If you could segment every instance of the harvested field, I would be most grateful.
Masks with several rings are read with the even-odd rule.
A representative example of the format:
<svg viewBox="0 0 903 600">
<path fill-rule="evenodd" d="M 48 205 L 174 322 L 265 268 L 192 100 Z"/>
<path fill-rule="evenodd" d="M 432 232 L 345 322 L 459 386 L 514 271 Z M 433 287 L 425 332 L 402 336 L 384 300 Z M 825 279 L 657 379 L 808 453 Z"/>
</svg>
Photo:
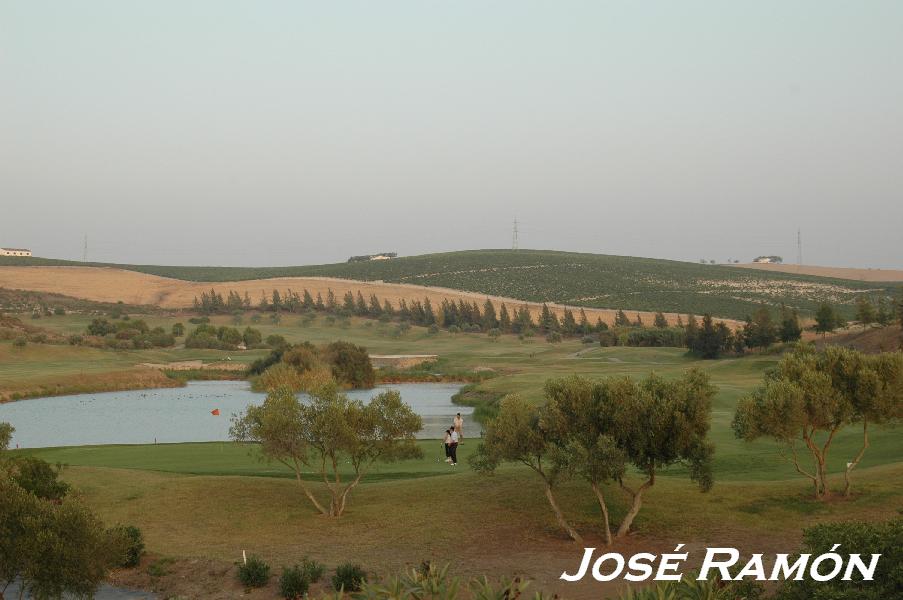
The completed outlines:
<svg viewBox="0 0 903 600">
<path fill-rule="evenodd" d="M 731 265 L 742 268 L 784 273 L 807 275 L 870 282 L 903 282 L 903 270 L 830 267 L 806 265 L 755 263 Z"/>
<path fill-rule="evenodd" d="M 330 288 L 340 300 L 347 290 L 355 294 L 359 291 L 367 298 L 374 293 L 382 301 L 387 299 L 397 306 L 398 301 L 429 298 L 435 308 L 445 299 L 483 303 L 488 297 L 496 304 L 505 303 L 509 309 L 524 304 L 521 300 L 437 287 L 320 277 L 289 277 L 227 282 L 192 282 L 113 268 L 62 266 L 1 266 L 0 271 L 0 288 L 48 292 L 100 302 L 121 302 L 138 305 L 152 305 L 171 309 L 190 308 L 195 297 L 212 289 L 225 295 L 231 290 L 243 295 L 247 292 L 255 305 L 262 295 L 270 295 L 273 290 L 302 292 L 306 288 L 314 297 L 319 292 L 324 298 Z M 613 322 L 617 311 L 609 309 L 585 308 L 588 319 L 593 323 L 600 317 L 609 324 Z M 645 323 L 651 324 L 654 316 L 653 312 L 625 310 L 632 321 L 639 313 Z M 534 318 L 538 317 L 542 303 L 527 303 Z M 549 307 L 561 317 L 565 306 L 549 302 Z M 673 324 L 677 322 L 677 313 L 665 313 L 669 322 Z M 734 321 L 724 320 L 730 325 L 736 325 Z"/>
</svg>

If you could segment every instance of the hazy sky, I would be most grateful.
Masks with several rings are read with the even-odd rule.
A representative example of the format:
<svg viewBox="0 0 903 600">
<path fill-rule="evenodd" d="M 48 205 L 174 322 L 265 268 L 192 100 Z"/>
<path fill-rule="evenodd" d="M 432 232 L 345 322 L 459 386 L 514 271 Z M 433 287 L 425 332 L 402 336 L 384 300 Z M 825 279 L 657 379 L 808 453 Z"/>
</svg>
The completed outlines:
<svg viewBox="0 0 903 600">
<path fill-rule="evenodd" d="M 602 2 L 462 1 L 91 1 L 0 0 L 0 245 L 29 247 L 42 256 L 80 259 L 86 233 L 91 260 L 180 264 L 284 265 L 341 261 L 354 254 L 393 250 L 405 255 L 458 249 L 510 247 L 512 220 L 518 216 L 521 246 L 695 260 L 739 258 L 775 253 L 795 262 L 797 226 L 802 228 L 806 263 L 848 266 L 903 267 L 903 1 Z"/>
</svg>

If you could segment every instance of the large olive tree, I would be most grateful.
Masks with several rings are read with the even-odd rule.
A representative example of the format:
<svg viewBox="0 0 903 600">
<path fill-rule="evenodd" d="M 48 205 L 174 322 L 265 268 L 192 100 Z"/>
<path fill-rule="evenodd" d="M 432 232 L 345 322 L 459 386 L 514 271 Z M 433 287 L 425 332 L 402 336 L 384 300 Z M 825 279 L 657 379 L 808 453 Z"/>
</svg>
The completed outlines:
<svg viewBox="0 0 903 600">
<path fill-rule="evenodd" d="M 575 542 L 582 542 L 582 538 L 568 522 L 555 497 L 554 489 L 566 473 L 563 461 L 558 457 L 553 439 L 556 434 L 542 423 L 542 412 L 540 408 L 515 395 L 509 395 L 501 400 L 498 415 L 484 424 L 484 436 L 475 453 L 469 459 L 471 466 L 479 472 L 490 474 L 503 462 L 516 462 L 528 466 L 543 482 L 545 495 L 558 523 Z"/>
<path fill-rule="evenodd" d="M 903 412 L 903 355 L 896 353 L 868 356 L 853 350 L 833 346 L 820 353 L 807 345 L 799 345 L 779 362 L 775 369 L 767 373 L 763 385 L 738 403 L 732 427 L 738 437 L 751 441 L 763 437 L 770 437 L 781 444 L 783 455 L 794 464 L 796 470 L 812 482 L 816 499 L 823 499 L 832 495 L 827 480 L 827 459 L 837 433 L 850 424 L 861 423 L 863 428 L 863 443 L 857 454 L 847 465 L 845 471 L 845 494 L 849 494 L 851 486 L 850 474 L 862 459 L 869 445 L 868 424 L 884 423 L 900 419 Z M 803 464 L 797 451 L 800 445 L 807 449 L 814 463 L 811 469 Z"/>
<path fill-rule="evenodd" d="M 386 462 L 419 457 L 422 453 L 416 443 L 415 435 L 422 427 L 422 420 L 401 398 L 397 391 L 382 392 L 366 404 L 349 398 L 338 391 L 336 384 L 332 382 L 311 392 L 309 401 L 302 402 L 289 387 L 280 387 L 270 392 L 262 405 L 249 407 L 242 415 L 234 416 L 230 434 L 235 441 L 257 442 L 262 456 L 291 468 L 303 493 L 321 514 L 337 517 L 343 514 L 350 493 L 377 462 Z M 318 499 L 302 476 L 305 469 L 316 472 L 329 494 L 328 506 Z M 352 467 L 351 479 L 343 482 L 340 465 L 347 462 Z"/>
</svg>

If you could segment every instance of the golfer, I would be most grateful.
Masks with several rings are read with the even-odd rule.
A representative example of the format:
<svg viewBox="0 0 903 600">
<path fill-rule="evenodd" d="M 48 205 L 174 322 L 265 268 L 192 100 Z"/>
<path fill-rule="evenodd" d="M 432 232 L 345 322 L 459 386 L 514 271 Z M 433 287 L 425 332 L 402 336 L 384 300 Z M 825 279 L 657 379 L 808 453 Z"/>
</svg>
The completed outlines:
<svg viewBox="0 0 903 600">
<path fill-rule="evenodd" d="M 454 430 L 458 435 L 459 439 L 459 443 L 463 443 L 463 420 L 462 416 L 460 412 L 458 412 L 453 421 Z"/>
<path fill-rule="evenodd" d="M 451 445 L 452 437 L 451 428 L 445 430 L 445 438 L 444 442 L 445 450 L 445 462 L 450 463 L 452 462 L 451 453 Z"/>
<path fill-rule="evenodd" d="M 453 428 L 450 433 L 450 439 L 449 450 L 451 461 L 451 466 L 456 466 L 457 462 L 457 449 L 459 442 L 459 436 L 457 432 Z"/>
</svg>

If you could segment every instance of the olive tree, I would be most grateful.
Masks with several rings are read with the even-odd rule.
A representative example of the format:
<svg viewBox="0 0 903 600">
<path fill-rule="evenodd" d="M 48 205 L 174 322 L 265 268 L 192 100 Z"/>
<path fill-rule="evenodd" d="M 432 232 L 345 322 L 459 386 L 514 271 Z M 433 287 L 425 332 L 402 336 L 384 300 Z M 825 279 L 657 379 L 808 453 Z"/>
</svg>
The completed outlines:
<svg viewBox="0 0 903 600">
<path fill-rule="evenodd" d="M 644 481 L 635 489 L 625 484 L 623 478 L 619 478 L 619 486 L 630 496 L 631 504 L 617 531 L 617 538 L 626 536 L 642 506 L 644 492 L 654 485 L 658 473 L 662 468 L 679 463 L 687 466 L 690 478 L 705 492 L 713 487 L 712 461 L 714 446 L 708 439 L 710 424 L 712 399 L 717 389 L 710 384 L 708 375 L 697 369 L 691 369 L 675 380 L 665 380 L 653 373 L 643 380 L 636 383 L 628 378 L 610 378 L 597 384 L 598 405 L 610 413 L 602 418 L 610 422 L 610 434 L 619 449 L 624 452 L 629 463 L 644 476 Z"/>
<path fill-rule="evenodd" d="M 775 370 L 767 374 L 764 385 L 739 402 L 733 423 L 734 430 L 737 436 L 751 441 L 763 437 L 771 437 L 783 446 L 782 454 L 794 464 L 797 471 L 813 483 L 816 498 L 826 498 L 832 494 L 827 484 L 827 457 L 837 433 L 846 426 L 857 423 L 862 424 L 863 442 L 857 454 L 846 464 L 844 495 L 850 495 L 851 473 L 860 462 L 869 446 L 869 425 L 898 421 L 903 415 L 903 353 L 897 352 L 869 356 L 848 348 L 830 347 L 823 352 L 817 352 L 810 347 L 801 345 L 781 360 Z M 813 458 L 814 468 L 808 471 L 800 462 L 796 449 L 801 441 Z"/>
<path fill-rule="evenodd" d="M 820 499 L 831 495 L 827 483 L 826 461 L 833 441 L 838 431 L 851 422 L 854 417 L 854 408 L 848 397 L 838 391 L 815 350 L 801 344 L 791 353 L 782 358 L 775 369 L 767 373 L 763 385 L 738 402 L 732 426 L 737 437 L 750 441 L 765 437 L 771 437 L 783 446 L 782 455 L 793 464 L 796 470 L 812 482 L 815 497 Z M 801 463 L 797 450 L 800 441 L 813 457 L 814 468 L 808 471 Z"/>
<path fill-rule="evenodd" d="M 869 447 L 869 424 L 878 425 L 898 421 L 903 417 L 903 353 L 899 352 L 878 354 L 870 356 L 858 351 L 841 347 L 829 347 L 819 359 L 819 366 L 831 377 L 832 385 L 852 407 L 852 422 L 862 424 L 862 444 L 859 451 L 846 465 L 844 473 L 844 495 L 849 497 L 851 490 L 851 472 L 859 464 Z"/>
<path fill-rule="evenodd" d="M 126 549 L 126 541 L 116 529 L 105 529 L 99 519 L 77 501 L 66 499 L 57 504 L 45 501 L 30 493 L 7 477 L 0 475 L 0 543 L 0 596 L 14 581 L 18 581 L 21 590 L 36 598 L 58 598 L 68 594 L 78 597 L 92 597 L 111 569 L 122 562 Z"/>
<path fill-rule="evenodd" d="M 304 434 L 308 443 L 318 458 L 317 469 L 330 495 L 330 516 L 341 516 L 345 509 L 348 496 L 375 463 L 422 457 L 422 452 L 416 442 L 415 434 L 422 428 L 422 419 L 401 398 L 397 391 L 391 390 L 380 393 L 366 404 L 338 393 L 335 386 L 329 386 L 314 394 L 310 404 L 303 407 L 306 427 Z M 342 458 L 350 463 L 353 474 L 348 482 L 343 482 L 339 466 Z"/>
<path fill-rule="evenodd" d="M 7 450 L 12 439 L 12 435 L 15 431 L 15 429 L 11 424 L 4 422 L 0 422 L 0 452 Z"/>
<path fill-rule="evenodd" d="M 331 382 L 311 392 L 309 402 L 301 402 L 291 389 L 283 386 L 271 391 L 262 405 L 249 407 L 243 415 L 233 416 L 230 434 L 234 440 L 260 443 L 261 456 L 281 463 L 292 469 L 303 493 L 321 514 L 337 517 L 343 514 L 350 493 L 377 462 L 389 462 L 422 456 L 414 435 L 422 428 L 422 420 L 401 398 L 397 391 L 382 392 L 366 404 L 353 400 L 339 392 L 335 383 Z M 329 494 L 328 506 L 318 499 L 302 477 L 303 468 L 316 471 Z M 347 482 L 343 482 L 340 465 L 350 464 L 353 474 Z"/>
<path fill-rule="evenodd" d="M 498 416 L 485 422 L 483 440 L 469 460 L 472 467 L 480 473 L 492 474 L 501 462 L 515 462 L 524 464 L 540 477 L 543 483 L 545 495 L 558 523 L 575 542 L 582 542 L 582 538 L 568 522 L 555 497 L 554 489 L 566 473 L 563 462 L 556 454 L 556 449 L 552 441 L 556 433 L 543 426 L 540 408 L 525 401 L 517 395 L 508 395 L 500 401 Z"/>
<path fill-rule="evenodd" d="M 563 379 L 549 380 L 545 387 L 547 402 L 543 415 L 543 424 L 552 434 L 552 439 L 558 450 L 556 457 L 560 464 L 565 465 L 570 472 L 581 477 L 589 483 L 599 505 L 607 544 L 611 546 L 612 538 L 609 513 L 601 485 L 605 483 L 622 479 L 626 468 L 626 456 L 610 434 L 612 422 L 608 416 L 612 413 L 600 405 L 601 397 L 596 393 L 596 386 L 589 380 L 575 376 Z"/>
</svg>

